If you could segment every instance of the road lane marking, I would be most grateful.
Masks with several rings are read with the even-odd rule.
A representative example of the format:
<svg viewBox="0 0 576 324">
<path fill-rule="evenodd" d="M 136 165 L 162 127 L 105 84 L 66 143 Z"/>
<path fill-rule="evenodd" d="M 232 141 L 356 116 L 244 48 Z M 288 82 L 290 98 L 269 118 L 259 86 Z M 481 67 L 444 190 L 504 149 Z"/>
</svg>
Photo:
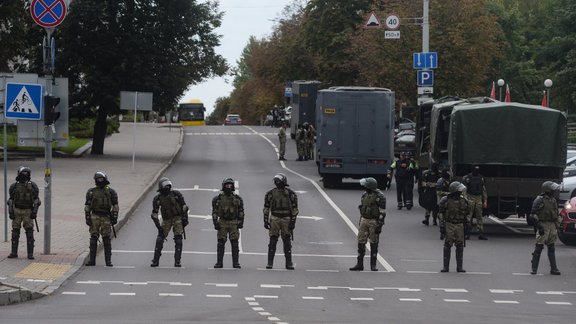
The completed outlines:
<svg viewBox="0 0 576 324">
<path fill-rule="evenodd" d="M 247 303 L 251 306 L 259 306 L 259 303 L 258 302 L 254 302 L 252 301 Z"/>
<path fill-rule="evenodd" d="M 302 299 L 307 300 L 324 300 L 324 297 L 318 296 L 302 296 Z"/>
<path fill-rule="evenodd" d="M 149 283 L 147 282 L 125 282 L 122 284 L 127 285 L 146 285 Z"/>
<path fill-rule="evenodd" d="M 355 301 L 372 301 L 375 299 L 371 297 L 351 297 L 350 300 Z"/>
<path fill-rule="evenodd" d="M 192 283 L 188 283 L 174 282 L 170 282 L 169 285 L 172 286 L 192 286 Z"/>
<path fill-rule="evenodd" d="M 442 299 L 446 302 L 455 303 L 470 303 L 470 301 L 465 299 Z"/>
<path fill-rule="evenodd" d="M 278 299 L 278 296 L 272 295 L 254 295 L 254 298 L 269 299 Z"/>
<path fill-rule="evenodd" d="M 348 226 L 356 237 L 358 234 L 358 230 L 355 225 L 350 219 L 334 202 L 322 188 L 313 180 L 287 167 L 284 161 L 280 161 L 281 166 L 286 170 L 308 181 L 312 184 L 328 203 L 336 212 Z M 395 272 L 395 270 L 378 252 L 377 259 L 384 268 L 389 272 Z M 271 140 L 264 136 L 259 135 L 274 147 L 276 146 Z M 252 132 L 257 133 L 254 129 L 248 127 Z M 370 246 L 368 246 L 367 250 L 371 251 Z"/>
<path fill-rule="evenodd" d="M 255 298 L 253 297 L 245 297 L 245 300 L 248 301 L 255 301 Z"/>
<path fill-rule="evenodd" d="M 419 298 L 399 298 L 399 301 L 416 301 L 420 302 L 423 300 Z"/>
<path fill-rule="evenodd" d="M 276 321 L 274 322 L 281 320 L 279 318 L 275 317 L 268 317 L 268 320 L 272 321 Z"/>
<path fill-rule="evenodd" d="M 530 273 L 513 273 L 513 275 L 522 276 L 543 276 L 543 274 L 539 274 L 533 275 Z"/>
<path fill-rule="evenodd" d="M 266 316 L 271 316 L 272 314 L 268 312 L 258 312 L 259 315 Z"/>
<path fill-rule="evenodd" d="M 461 288 L 429 288 L 432 290 L 439 291 L 443 291 L 449 293 L 453 293 L 460 292 L 467 293 L 468 291 L 468 290 Z"/>
<path fill-rule="evenodd" d="M 560 302 L 550 301 L 546 301 L 546 304 L 551 305 L 572 305 L 572 303 L 568 302 Z"/>
<path fill-rule="evenodd" d="M 263 288 L 282 288 L 287 287 L 291 288 L 296 286 L 293 285 L 277 284 L 276 284 L 261 284 L 260 287 Z"/>
<path fill-rule="evenodd" d="M 494 303 L 501 304 L 519 304 L 519 302 L 514 300 L 493 300 Z"/>
<path fill-rule="evenodd" d="M 231 298 L 231 295 L 223 294 L 207 294 L 206 297 L 211 298 Z"/>
<path fill-rule="evenodd" d="M 62 292 L 62 295 L 86 295 L 86 292 L 71 292 L 66 291 Z"/>
<path fill-rule="evenodd" d="M 396 290 L 400 292 L 419 292 L 422 290 L 420 289 L 415 288 L 399 287 L 376 287 L 373 289 L 378 290 Z"/>
<path fill-rule="evenodd" d="M 99 281 L 93 281 L 89 280 L 91 281 L 78 281 L 75 283 L 80 284 L 92 284 L 99 285 L 102 283 Z"/>
<path fill-rule="evenodd" d="M 499 294 L 512 294 L 518 292 L 525 292 L 522 290 L 516 290 L 498 289 L 490 289 L 488 290 L 492 293 Z"/>
<path fill-rule="evenodd" d="M 205 285 L 209 286 L 222 287 L 226 287 L 237 288 L 238 286 L 238 284 L 236 283 L 205 283 Z"/>
<path fill-rule="evenodd" d="M 255 311 L 264 311 L 264 308 L 262 307 L 253 307 L 251 308 Z"/>
<path fill-rule="evenodd" d="M 349 290 L 352 291 L 374 291 L 374 288 L 361 288 L 349 287 Z"/>
<path fill-rule="evenodd" d="M 119 292 L 115 293 L 111 293 L 108 295 L 113 296 L 135 296 L 135 292 Z"/>
<path fill-rule="evenodd" d="M 159 293 L 158 295 L 162 297 L 183 297 L 184 295 L 185 294 L 177 293 Z"/>
</svg>

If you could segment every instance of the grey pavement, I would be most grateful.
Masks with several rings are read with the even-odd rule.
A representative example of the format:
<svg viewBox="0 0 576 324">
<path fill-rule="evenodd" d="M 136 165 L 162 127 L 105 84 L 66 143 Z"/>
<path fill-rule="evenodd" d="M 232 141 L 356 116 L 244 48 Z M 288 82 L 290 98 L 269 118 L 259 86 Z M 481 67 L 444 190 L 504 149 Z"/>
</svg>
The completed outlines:
<svg viewBox="0 0 576 324">
<path fill-rule="evenodd" d="M 138 123 L 134 134 L 133 123 L 121 123 L 120 132 L 106 138 L 103 156 L 93 156 L 87 153 L 77 157 L 61 157 L 52 159 L 52 196 L 50 254 L 44 254 L 44 175 L 45 161 L 43 157 L 28 161 L 8 161 L 8 185 L 14 181 L 17 168 L 21 165 L 29 166 L 32 170 L 32 180 L 38 184 L 42 203 L 37 218 L 40 231 L 35 233 L 35 260 L 27 260 L 26 255 L 26 237 L 21 229 L 18 259 L 7 259 L 10 249 L 11 223 L 8 219 L 8 237 L 4 235 L 5 222 L 4 207 L 0 208 L 1 217 L 0 222 L 0 306 L 24 301 L 48 295 L 58 288 L 65 280 L 79 270 L 88 255 L 89 234 L 84 217 L 84 204 L 86 190 L 94 185 L 93 176 L 95 172 L 101 170 L 107 173 L 111 187 L 115 189 L 119 196 L 119 221 L 116 227 L 117 232 L 127 220 L 144 195 L 172 162 L 182 146 L 183 131 L 176 127 L 168 128 L 166 124 L 152 124 Z M 0 195 L 3 205 L 4 187 L 0 185 Z M 99 264 L 104 263 L 100 254 L 97 260 Z M 135 156 L 133 166 L 133 151 Z"/>
</svg>

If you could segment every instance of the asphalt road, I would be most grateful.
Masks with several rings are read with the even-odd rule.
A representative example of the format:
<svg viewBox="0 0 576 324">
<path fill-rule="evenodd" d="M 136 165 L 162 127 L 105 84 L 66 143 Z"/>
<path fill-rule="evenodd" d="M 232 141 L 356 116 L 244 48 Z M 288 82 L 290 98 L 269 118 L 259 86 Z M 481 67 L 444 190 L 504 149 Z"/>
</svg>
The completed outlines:
<svg viewBox="0 0 576 324">
<path fill-rule="evenodd" d="M 450 273 L 439 273 L 442 263 L 442 245 L 437 227 L 421 225 L 424 211 L 418 205 L 410 211 L 396 211 L 394 187 L 385 193 L 388 200 L 388 216 L 380 241 L 379 272 L 351 272 L 347 270 L 356 262 L 356 228 L 358 220 L 357 208 L 362 191 L 357 183 L 349 182 L 340 189 L 323 190 L 313 162 L 295 162 L 294 142 L 289 140 L 287 163 L 278 162 L 273 144 L 277 143 L 276 129 L 265 127 L 212 127 L 187 127 L 182 151 L 166 174 L 183 194 L 191 210 L 181 268 L 173 268 L 173 243 L 171 234 L 165 245 L 159 268 L 150 268 L 156 234 L 150 215 L 152 198 L 155 192 L 151 192 L 113 242 L 113 268 L 102 267 L 102 255 L 98 256 L 99 266 L 82 269 L 51 296 L 23 304 L 3 307 L 0 313 L 0 323 L 149 323 L 483 323 L 571 323 L 574 319 L 576 300 L 576 248 L 558 243 L 557 257 L 562 276 L 550 276 L 546 254 L 541 255 L 540 276 L 529 275 L 533 235 L 522 219 L 511 219 L 501 223 L 485 220 L 489 241 L 469 240 L 464 253 L 465 274 L 456 274 L 454 255 Z M 264 193 L 273 186 L 272 177 L 279 172 L 286 173 L 290 187 L 298 193 L 300 214 L 295 230 L 293 251 L 296 271 L 285 270 L 283 254 L 277 254 L 274 270 L 265 270 L 268 236 L 263 227 L 262 210 Z M 246 218 L 241 240 L 240 270 L 232 269 L 229 242 L 226 247 L 224 269 L 215 269 L 216 234 L 209 218 L 212 200 L 225 177 L 233 177 L 245 204 Z"/>
</svg>

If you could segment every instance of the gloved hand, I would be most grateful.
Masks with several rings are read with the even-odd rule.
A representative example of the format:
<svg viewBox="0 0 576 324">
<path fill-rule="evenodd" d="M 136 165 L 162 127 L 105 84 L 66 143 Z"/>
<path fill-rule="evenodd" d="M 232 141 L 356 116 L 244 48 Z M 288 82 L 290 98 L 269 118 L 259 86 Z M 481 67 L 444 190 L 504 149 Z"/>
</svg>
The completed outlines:
<svg viewBox="0 0 576 324">
<path fill-rule="evenodd" d="M 32 219 L 36 219 L 37 218 L 37 214 L 35 213 L 31 213 L 30 219 L 31 218 Z"/>
<path fill-rule="evenodd" d="M 184 217 L 183 216 L 181 220 L 183 227 L 185 227 L 189 224 L 189 220 L 187 216 Z"/>
<path fill-rule="evenodd" d="M 160 223 L 158 219 L 154 218 L 153 217 L 153 221 L 155 225 L 158 230 L 162 230 L 161 224 Z"/>
<path fill-rule="evenodd" d="M 291 231 L 295 229 L 295 221 L 290 221 L 290 222 L 288 227 L 290 231 Z"/>
<path fill-rule="evenodd" d="M 15 218 L 15 214 L 13 213 L 9 213 L 9 218 L 12 220 L 16 219 Z"/>
<path fill-rule="evenodd" d="M 116 217 L 112 216 L 111 215 L 110 221 L 112 226 L 113 226 L 117 224 L 118 220 L 117 215 Z"/>
<path fill-rule="evenodd" d="M 538 229 L 538 233 L 541 237 L 542 236 L 545 234 L 545 231 L 543 227 L 539 227 Z"/>
<path fill-rule="evenodd" d="M 268 230 L 270 230 L 271 226 L 270 223 L 265 221 L 264 224 L 264 228 Z"/>
<path fill-rule="evenodd" d="M 377 234 L 381 234 L 382 230 L 382 226 L 384 225 L 379 223 L 376 227 L 375 229 L 375 233 Z"/>
<path fill-rule="evenodd" d="M 88 226 L 92 226 L 92 221 L 90 216 L 86 216 L 85 219 L 87 227 Z"/>
<path fill-rule="evenodd" d="M 220 230 L 221 228 L 221 226 L 219 222 L 218 221 L 214 221 L 213 223 L 214 225 L 214 229 L 216 230 Z"/>
<path fill-rule="evenodd" d="M 243 227 L 243 221 L 240 221 L 237 226 L 239 228 L 237 229 L 242 229 Z"/>
</svg>

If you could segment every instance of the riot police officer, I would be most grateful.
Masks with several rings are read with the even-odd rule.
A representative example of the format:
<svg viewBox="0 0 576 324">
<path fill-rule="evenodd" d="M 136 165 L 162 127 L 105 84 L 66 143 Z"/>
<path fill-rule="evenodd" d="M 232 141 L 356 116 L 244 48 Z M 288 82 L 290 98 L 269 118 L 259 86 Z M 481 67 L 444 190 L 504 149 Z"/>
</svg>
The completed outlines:
<svg viewBox="0 0 576 324">
<path fill-rule="evenodd" d="M 449 172 L 449 169 L 445 168 L 444 168 L 441 173 L 441 177 L 437 180 L 436 187 L 437 201 L 438 203 L 441 199 L 449 194 L 449 186 L 451 182 L 451 176 Z M 445 234 L 441 233 L 440 238 L 440 240 L 444 240 L 444 235 Z"/>
<path fill-rule="evenodd" d="M 463 177 L 463 183 L 467 188 L 467 198 L 471 205 L 470 216 L 470 220 L 475 217 L 476 223 L 479 233 L 478 240 L 488 240 L 484 235 L 483 220 L 483 208 L 487 208 L 487 193 L 484 182 L 484 178 L 480 173 L 480 167 L 476 165 L 472 168 L 472 172 Z"/>
<path fill-rule="evenodd" d="M 558 237 L 557 231 L 560 226 L 561 220 L 558 213 L 557 199 L 560 187 L 560 185 L 551 181 L 547 181 L 542 184 L 542 193 L 535 198 L 532 205 L 531 216 L 537 229 L 535 249 L 533 253 L 531 262 L 532 268 L 531 274 L 537 274 L 540 256 L 545 244 L 547 246 L 548 256 L 550 264 L 550 274 L 555 275 L 560 275 L 561 273 L 557 267 L 555 255 L 555 243 Z"/>
<path fill-rule="evenodd" d="M 117 224 L 119 208 L 118 201 L 118 196 L 115 190 L 109 186 L 110 183 L 105 172 L 101 171 L 97 171 L 94 175 L 95 187 L 88 189 L 86 194 L 85 209 L 84 207 L 86 223 L 89 227 L 90 234 L 89 259 L 85 265 L 88 266 L 94 266 L 96 257 L 98 239 L 101 234 L 104 247 L 105 262 L 107 267 L 112 267 L 111 258 L 112 251 L 111 244 L 112 226 Z"/>
<path fill-rule="evenodd" d="M 306 160 L 306 142 L 307 134 L 306 127 L 307 123 L 304 123 L 299 125 L 295 135 L 296 145 L 296 146 L 298 157 L 297 161 L 302 161 Z"/>
<path fill-rule="evenodd" d="M 377 261 L 379 237 L 386 215 L 385 209 L 386 207 L 386 200 L 384 195 L 377 187 L 377 182 L 373 177 L 360 179 L 360 184 L 366 189 L 361 198 L 361 204 L 359 207 L 361 217 L 360 218 L 358 234 L 358 249 L 357 264 L 348 270 L 353 271 L 364 271 L 363 261 L 365 254 L 366 243 L 370 241 L 370 263 L 371 271 L 378 271 L 376 265 Z"/>
<path fill-rule="evenodd" d="M 274 183 L 276 187 L 270 190 L 265 194 L 265 198 L 263 212 L 264 228 L 269 230 L 268 261 L 265 269 L 272 269 L 276 248 L 277 242 L 280 236 L 283 241 L 283 245 L 286 263 L 285 264 L 286 269 L 290 270 L 294 270 L 292 259 L 291 241 L 298 213 L 298 203 L 296 193 L 288 187 L 287 179 L 284 174 L 280 173 L 274 176 Z"/>
<path fill-rule="evenodd" d="M 283 122 L 278 133 L 279 143 L 279 160 L 281 161 L 286 160 L 285 157 L 286 145 L 287 139 L 286 130 L 287 126 L 286 122 Z"/>
<path fill-rule="evenodd" d="M 39 197 L 39 189 L 35 182 L 31 181 L 31 168 L 24 166 L 20 166 L 17 172 L 16 182 L 11 185 L 9 189 L 9 198 L 7 202 L 9 209 L 9 217 L 12 221 L 11 252 L 7 258 L 18 258 L 18 249 L 20 234 L 20 228 L 23 227 L 25 231 L 27 242 L 27 255 L 28 259 L 34 259 L 33 253 L 34 247 L 34 223 L 37 216 L 38 209 L 41 204 Z"/>
<path fill-rule="evenodd" d="M 241 268 L 239 261 L 239 240 L 240 234 L 239 229 L 243 229 L 244 217 L 244 210 L 243 201 L 241 197 L 235 193 L 234 180 L 231 178 L 225 178 L 222 183 L 222 189 L 219 195 L 215 196 L 212 201 L 212 218 L 215 230 L 217 230 L 217 261 L 213 268 L 223 268 L 223 259 L 225 248 L 225 244 L 229 236 L 231 245 L 233 266 L 235 268 Z"/>
<path fill-rule="evenodd" d="M 429 222 L 430 214 L 432 214 L 433 220 L 433 225 L 437 225 L 437 217 L 438 213 L 437 196 L 436 186 L 438 181 L 441 177 L 441 175 L 439 172 L 439 164 L 435 162 L 431 164 L 431 169 L 424 172 L 422 176 L 422 180 L 421 184 L 423 188 L 422 193 L 419 198 L 420 198 L 421 204 L 425 209 L 425 217 L 422 223 L 427 226 L 429 226 Z"/>
<path fill-rule="evenodd" d="M 401 210 L 404 206 L 409 210 L 412 208 L 413 204 L 412 198 L 413 194 L 412 192 L 413 188 L 415 166 L 408 156 L 407 152 L 400 153 L 400 157 L 391 164 L 391 165 L 387 176 L 390 182 L 393 174 L 394 174 L 396 185 L 398 210 Z"/>
<path fill-rule="evenodd" d="M 440 272 L 448 272 L 450 262 L 452 245 L 456 245 L 456 250 L 457 272 L 466 272 L 463 268 L 463 252 L 465 240 L 465 232 L 469 222 L 468 218 L 469 206 L 468 200 L 461 195 L 467 190 L 464 185 L 457 181 L 453 181 L 449 187 L 449 194 L 441 199 L 439 203 L 440 229 L 445 237 L 443 253 L 443 268 Z"/>
<path fill-rule="evenodd" d="M 163 243 L 172 229 L 174 236 L 175 248 L 174 261 L 175 259 L 174 267 L 181 267 L 181 260 L 183 241 L 183 237 L 185 228 L 188 224 L 188 208 L 181 193 L 172 189 L 172 182 L 167 178 L 160 178 L 158 185 L 158 193 L 153 200 L 153 209 L 151 217 L 158 230 L 153 259 L 150 267 L 158 267 L 159 261 L 163 247 Z M 162 217 L 162 223 L 160 223 L 158 216 L 160 210 Z"/>
</svg>

